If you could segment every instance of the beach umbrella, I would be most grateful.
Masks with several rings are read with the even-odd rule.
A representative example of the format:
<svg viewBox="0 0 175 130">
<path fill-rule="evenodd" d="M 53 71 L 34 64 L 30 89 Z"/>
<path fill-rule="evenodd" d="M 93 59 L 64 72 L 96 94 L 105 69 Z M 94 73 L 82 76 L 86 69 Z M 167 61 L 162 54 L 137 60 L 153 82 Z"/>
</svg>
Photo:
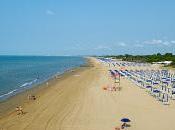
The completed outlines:
<svg viewBox="0 0 175 130">
<path fill-rule="evenodd" d="M 175 79 L 174 78 L 171 82 L 171 83 L 175 83 Z"/>
<path fill-rule="evenodd" d="M 153 85 L 158 85 L 160 83 L 156 82 L 153 82 Z"/>
<path fill-rule="evenodd" d="M 164 81 L 161 83 L 164 84 L 168 85 L 168 82 Z"/>
<path fill-rule="evenodd" d="M 153 90 L 154 93 L 159 93 L 161 91 L 157 90 Z"/>
<path fill-rule="evenodd" d="M 146 88 L 152 88 L 152 86 L 146 86 Z"/>
<path fill-rule="evenodd" d="M 127 118 L 122 118 L 121 121 L 122 122 L 126 123 L 127 122 L 131 122 L 131 120 Z"/>
</svg>

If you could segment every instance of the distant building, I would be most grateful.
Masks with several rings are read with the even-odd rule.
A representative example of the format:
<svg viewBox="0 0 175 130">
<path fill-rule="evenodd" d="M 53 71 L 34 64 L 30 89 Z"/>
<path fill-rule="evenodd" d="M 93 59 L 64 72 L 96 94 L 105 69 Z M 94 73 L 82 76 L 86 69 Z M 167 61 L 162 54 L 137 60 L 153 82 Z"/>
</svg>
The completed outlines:
<svg viewBox="0 0 175 130">
<path fill-rule="evenodd" d="M 160 62 L 153 62 L 153 64 L 158 64 L 169 65 L 173 62 L 171 61 L 162 61 Z"/>
</svg>

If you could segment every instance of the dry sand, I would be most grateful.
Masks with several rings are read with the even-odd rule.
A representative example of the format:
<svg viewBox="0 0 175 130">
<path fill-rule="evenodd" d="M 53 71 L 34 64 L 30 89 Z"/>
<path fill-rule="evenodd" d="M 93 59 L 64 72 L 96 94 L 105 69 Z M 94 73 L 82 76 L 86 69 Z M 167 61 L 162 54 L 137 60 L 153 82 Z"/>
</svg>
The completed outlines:
<svg viewBox="0 0 175 130">
<path fill-rule="evenodd" d="M 101 89 L 105 86 L 114 84 L 107 70 L 110 68 L 105 67 L 96 60 L 92 58 L 91 59 L 95 67 L 88 67 L 84 70 L 75 72 L 75 74 L 68 76 L 49 87 L 43 92 L 37 100 L 27 104 L 24 107 L 25 114 L 20 116 L 15 113 L 10 114 L 3 117 L 0 121 L 0 130 L 114 130 L 116 127 L 121 125 L 120 118 L 127 117 L 131 119 L 131 127 L 127 128 L 129 130 L 175 130 L 175 125 L 173 124 L 175 120 L 175 105 L 173 101 L 168 107 L 163 105 L 147 94 L 144 90 L 139 88 L 132 83 L 126 79 L 122 78 L 121 83 L 122 91 L 111 92 Z"/>
</svg>

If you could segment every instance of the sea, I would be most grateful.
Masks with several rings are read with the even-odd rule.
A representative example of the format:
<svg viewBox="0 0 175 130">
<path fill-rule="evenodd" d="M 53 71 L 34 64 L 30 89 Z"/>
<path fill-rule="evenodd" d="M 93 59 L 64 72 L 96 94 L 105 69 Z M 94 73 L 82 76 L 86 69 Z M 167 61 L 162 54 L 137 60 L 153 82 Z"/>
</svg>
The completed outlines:
<svg viewBox="0 0 175 130">
<path fill-rule="evenodd" d="M 86 62 L 85 58 L 81 57 L 63 56 L 0 56 L 0 101 L 2 101 L 8 98 L 17 94 L 33 87 L 37 87 L 38 84 L 41 84 L 52 78 L 57 75 L 63 74 L 64 72 L 80 66 L 81 66 L 86 63 Z"/>
</svg>

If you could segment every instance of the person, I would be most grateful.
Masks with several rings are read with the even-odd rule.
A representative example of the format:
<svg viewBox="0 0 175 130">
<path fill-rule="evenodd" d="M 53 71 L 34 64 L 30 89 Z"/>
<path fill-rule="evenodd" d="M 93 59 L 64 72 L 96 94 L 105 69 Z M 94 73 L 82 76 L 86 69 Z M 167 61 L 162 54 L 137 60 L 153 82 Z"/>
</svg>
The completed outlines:
<svg viewBox="0 0 175 130">
<path fill-rule="evenodd" d="M 17 107 L 15 108 L 17 115 L 21 114 L 19 112 L 19 107 Z"/>
<path fill-rule="evenodd" d="M 28 100 L 31 100 L 32 95 L 28 95 Z"/>
<path fill-rule="evenodd" d="M 124 129 L 126 127 L 126 123 L 125 122 L 121 125 L 121 129 Z"/>
<path fill-rule="evenodd" d="M 36 100 L 36 96 L 32 95 L 29 95 L 28 98 L 28 100 Z"/>
<path fill-rule="evenodd" d="M 120 130 L 120 128 L 116 127 L 115 130 Z"/>
<path fill-rule="evenodd" d="M 19 114 L 22 114 L 20 115 L 24 114 L 23 109 L 20 105 L 19 108 Z"/>
<path fill-rule="evenodd" d="M 33 95 L 32 98 L 32 100 L 36 100 L 36 96 Z"/>
</svg>

